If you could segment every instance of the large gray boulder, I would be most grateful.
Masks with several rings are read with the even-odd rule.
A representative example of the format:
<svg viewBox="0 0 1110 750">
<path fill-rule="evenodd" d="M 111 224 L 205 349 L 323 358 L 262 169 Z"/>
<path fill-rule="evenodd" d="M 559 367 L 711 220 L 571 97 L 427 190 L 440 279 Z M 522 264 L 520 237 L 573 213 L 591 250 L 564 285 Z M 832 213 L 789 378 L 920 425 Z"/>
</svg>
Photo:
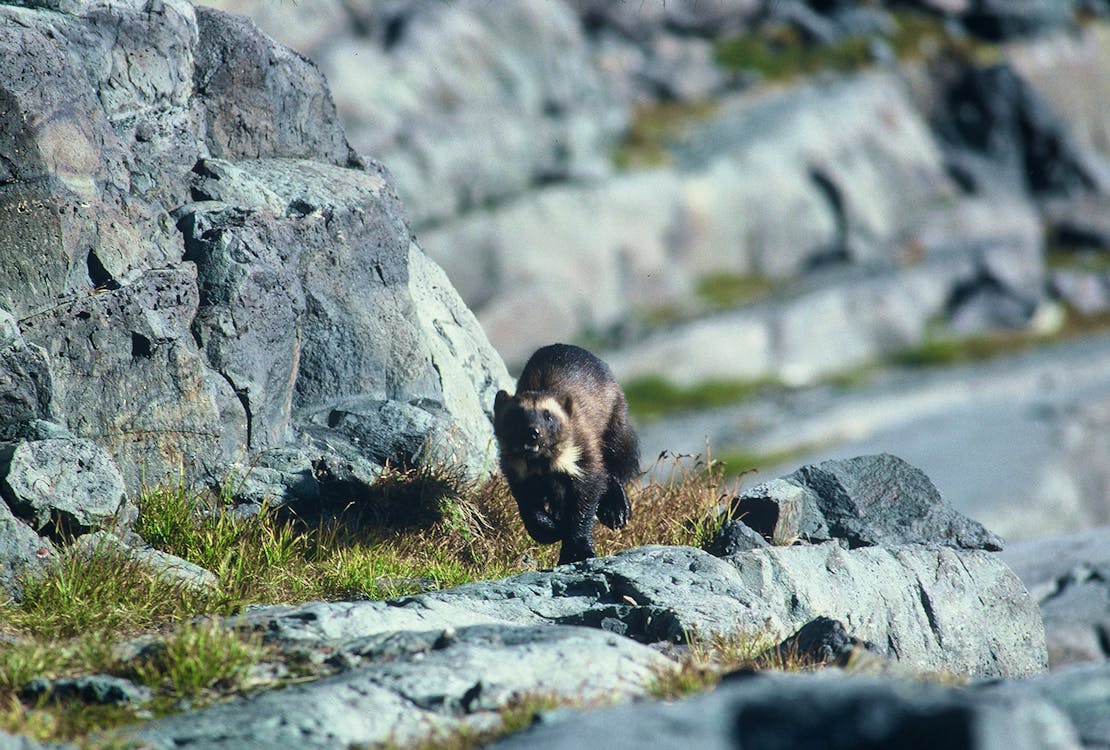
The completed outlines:
<svg viewBox="0 0 1110 750">
<path fill-rule="evenodd" d="M 0 233 L 9 239 L 0 250 L 0 306 L 5 312 L 0 358 L 0 422 L 7 434 L 34 420 L 48 419 L 109 451 L 130 490 L 166 478 L 220 482 L 234 463 L 249 467 L 266 451 L 301 450 L 303 459 L 284 475 L 310 471 L 314 462 L 359 463 L 358 475 L 369 481 L 384 460 L 443 460 L 465 464 L 474 474 L 489 470 L 491 396 L 509 381 L 503 365 L 441 271 L 416 246 L 390 177 L 378 163 L 367 163 L 348 145 L 326 83 L 312 62 L 275 43 L 244 19 L 176 0 L 150 7 L 137 1 L 118 4 L 73 2 L 0 6 L 0 97 L 11 103 L 0 124 L 6 158 L 0 170 Z M 333 430 L 352 400 L 375 400 L 415 415 L 411 420 L 380 420 L 374 428 Z"/>
<path fill-rule="evenodd" d="M 36 531 L 53 535 L 80 534 L 92 529 L 117 524 L 124 528 L 135 520 L 135 507 L 126 503 L 124 482 L 119 470 L 105 451 L 91 441 L 78 439 L 47 439 L 0 445 L 0 496 L 14 512 L 27 520 Z"/>
<path fill-rule="evenodd" d="M 921 544 L 996 551 L 1002 549 L 1002 540 L 977 522 L 962 515 L 943 499 L 928 477 L 919 469 L 890 453 L 803 466 L 786 477 L 756 486 L 736 499 L 734 515 L 768 538 L 781 537 L 775 542 L 788 544 L 798 537 L 814 543 L 838 538 L 850 548 L 882 545 Z"/>
<path fill-rule="evenodd" d="M 203 304 L 193 327 L 211 365 L 229 384 L 239 399 L 224 422 L 239 421 L 250 450 L 277 448 L 290 441 L 295 421 L 336 427 L 351 440 L 365 445 L 377 461 L 406 461 L 419 454 L 404 444 L 431 440 L 430 457 L 479 464 L 492 435 L 487 411 L 504 380 L 504 369 L 444 277 L 411 240 L 400 204 L 383 171 L 346 169 L 307 161 L 263 160 L 235 163 L 204 159 L 198 166 L 194 194 L 206 200 L 181 207 L 177 213 L 186 241 L 186 258 L 196 261 Z M 367 425 L 342 418 L 359 398 L 431 415 L 433 422 Z M 391 451 L 391 441 L 403 444 Z"/>
</svg>

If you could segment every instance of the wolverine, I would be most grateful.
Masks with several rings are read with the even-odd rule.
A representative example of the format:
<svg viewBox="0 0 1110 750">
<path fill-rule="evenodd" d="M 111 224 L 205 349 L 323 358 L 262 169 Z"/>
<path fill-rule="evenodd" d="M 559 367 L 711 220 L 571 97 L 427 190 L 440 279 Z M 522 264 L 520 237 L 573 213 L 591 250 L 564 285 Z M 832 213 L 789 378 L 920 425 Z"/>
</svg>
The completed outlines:
<svg viewBox="0 0 1110 750">
<path fill-rule="evenodd" d="M 640 473 L 638 439 L 630 423 L 625 396 L 608 365 L 587 350 L 573 345 L 553 344 L 538 349 L 525 364 L 518 380 L 515 396 L 501 390 L 495 395 L 494 426 L 500 452 L 500 464 L 529 535 L 542 544 L 561 542 L 559 565 L 594 557 L 593 528 L 595 517 L 611 529 L 623 528 L 631 517 L 631 507 L 624 485 Z"/>
</svg>

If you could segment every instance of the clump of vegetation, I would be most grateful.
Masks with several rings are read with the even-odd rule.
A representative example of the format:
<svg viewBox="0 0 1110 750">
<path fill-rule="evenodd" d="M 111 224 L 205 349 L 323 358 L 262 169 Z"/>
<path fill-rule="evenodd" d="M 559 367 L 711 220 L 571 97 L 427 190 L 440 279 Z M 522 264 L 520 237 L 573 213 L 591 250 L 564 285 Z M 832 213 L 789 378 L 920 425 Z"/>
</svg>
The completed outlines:
<svg viewBox="0 0 1110 750">
<path fill-rule="evenodd" d="M 756 274 L 742 274 L 727 272 L 715 272 L 704 276 L 698 281 L 695 291 L 698 298 L 711 309 L 731 309 L 767 298 L 775 291 L 776 285 L 774 281 L 764 276 Z"/>
<path fill-rule="evenodd" d="M 679 545 L 703 547 L 727 519 L 727 506 L 738 493 L 742 478 L 730 474 L 729 467 L 709 456 L 704 456 L 662 453 L 646 473 L 651 479 L 629 492 L 633 507 L 633 521 L 624 529 L 615 532 L 600 525 L 595 530 L 598 554 L 607 555 L 631 548 L 650 544 Z"/>
<path fill-rule="evenodd" d="M 772 25 L 759 30 L 720 40 L 716 43 L 715 54 L 718 64 L 729 70 L 758 73 L 763 79 L 770 81 L 785 80 L 822 70 L 849 71 L 858 69 L 871 62 L 870 45 L 866 38 L 857 36 L 849 37 L 835 44 L 819 45 L 806 42 L 794 28 L 784 25 Z"/>
<path fill-rule="evenodd" d="M 960 46 L 959 41 L 950 38 L 939 19 L 931 15 L 910 10 L 902 10 L 892 13 L 895 23 L 890 33 L 879 37 L 858 35 L 848 36 L 832 44 L 817 44 L 805 40 L 794 27 L 783 24 L 768 25 L 754 31 L 718 40 L 715 47 L 717 63 L 728 70 L 754 73 L 768 81 L 783 81 L 824 70 L 848 72 L 860 69 L 874 63 L 873 42 L 880 37 L 898 59 L 912 59 L 930 57 L 944 49 Z"/>
<path fill-rule="evenodd" d="M 726 636 L 715 634 L 703 638 L 693 634 L 679 659 L 678 669 L 661 672 L 651 687 L 651 693 L 658 698 L 671 698 L 713 689 L 725 674 L 740 671 L 778 670 L 795 672 L 815 670 L 827 666 L 799 653 L 781 652 L 774 640 L 763 635 L 735 634 Z"/>
<path fill-rule="evenodd" d="M 189 623 L 174 630 L 170 636 L 145 650 L 135 663 L 128 666 L 128 672 L 144 684 L 163 691 L 168 695 L 191 699 L 215 691 L 227 692 L 242 684 L 251 666 L 257 663 L 262 652 L 261 640 L 255 636 L 238 632 L 216 617 L 207 622 Z"/>
<path fill-rule="evenodd" d="M 985 361 L 1006 355 L 1029 350 L 1047 343 L 1065 341 L 1081 337 L 1110 331 L 1110 314 L 1084 315 L 1072 309 L 1064 309 L 1062 319 L 1058 325 L 1049 330 L 1023 329 L 1008 331 L 995 331 L 967 336 L 936 334 L 928 336 L 922 344 L 893 354 L 886 359 L 890 364 L 907 367 L 926 367 L 949 366 L 965 363 Z"/>
<path fill-rule="evenodd" d="M 668 165 L 670 159 L 667 147 L 681 138 L 690 124 L 708 118 L 717 110 L 717 104 L 710 101 L 692 102 L 657 102 L 638 106 L 634 112 L 626 136 L 613 155 L 614 165 L 620 169 Z"/>
<path fill-rule="evenodd" d="M 739 403 L 779 385 L 778 381 L 772 378 L 752 379 L 708 380 L 692 386 L 681 386 L 662 376 L 650 375 L 634 379 L 623 385 L 631 414 L 640 419 L 648 420 L 672 413 L 712 408 Z"/>
</svg>

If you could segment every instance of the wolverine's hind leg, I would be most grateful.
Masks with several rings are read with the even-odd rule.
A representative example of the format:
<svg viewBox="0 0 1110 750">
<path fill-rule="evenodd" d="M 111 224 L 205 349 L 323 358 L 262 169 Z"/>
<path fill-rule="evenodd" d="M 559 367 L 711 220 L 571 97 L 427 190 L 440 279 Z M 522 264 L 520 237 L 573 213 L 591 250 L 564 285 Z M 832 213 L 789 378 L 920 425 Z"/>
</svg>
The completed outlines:
<svg viewBox="0 0 1110 750">
<path fill-rule="evenodd" d="M 608 485 L 598 504 L 597 517 L 602 524 L 614 530 L 622 528 L 627 524 L 631 516 L 631 504 L 621 482 L 615 477 L 609 476 Z"/>
<path fill-rule="evenodd" d="M 640 457 L 639 440 L 629 420 L 626 407 L 622 404 L 615 409 L 603 434 L 602 451 L 603 461 L 606 471 L 620 482 L 626 482 L 640 475 Z"/>
<path fill-rule="evenodd" d="M 563 542 L 559 557 L 559 565 L 576 562 L 596 556 L 593 538 L 593 528 L 600 500 L 606 489 L 606 477 L 603 473 L 587 474 L 573 480 L 567 492 L 562 522 L 564 531 Z"/>
</svg>

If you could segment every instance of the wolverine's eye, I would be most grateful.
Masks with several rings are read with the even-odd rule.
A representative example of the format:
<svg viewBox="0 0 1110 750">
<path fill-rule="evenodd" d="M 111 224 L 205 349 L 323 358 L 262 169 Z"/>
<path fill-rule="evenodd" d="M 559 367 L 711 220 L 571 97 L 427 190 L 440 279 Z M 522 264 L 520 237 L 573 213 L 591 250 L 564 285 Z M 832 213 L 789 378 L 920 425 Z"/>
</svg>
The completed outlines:
<svg viewBox="0 0 1110 750">
<path fill-rule="evenodd" d="M 552 415 L 550 411 L 548 410 L 544 410 L 543 412 L 543 416 L 545 420 L 550 422 L 552 419 Z"/>
</svg>

